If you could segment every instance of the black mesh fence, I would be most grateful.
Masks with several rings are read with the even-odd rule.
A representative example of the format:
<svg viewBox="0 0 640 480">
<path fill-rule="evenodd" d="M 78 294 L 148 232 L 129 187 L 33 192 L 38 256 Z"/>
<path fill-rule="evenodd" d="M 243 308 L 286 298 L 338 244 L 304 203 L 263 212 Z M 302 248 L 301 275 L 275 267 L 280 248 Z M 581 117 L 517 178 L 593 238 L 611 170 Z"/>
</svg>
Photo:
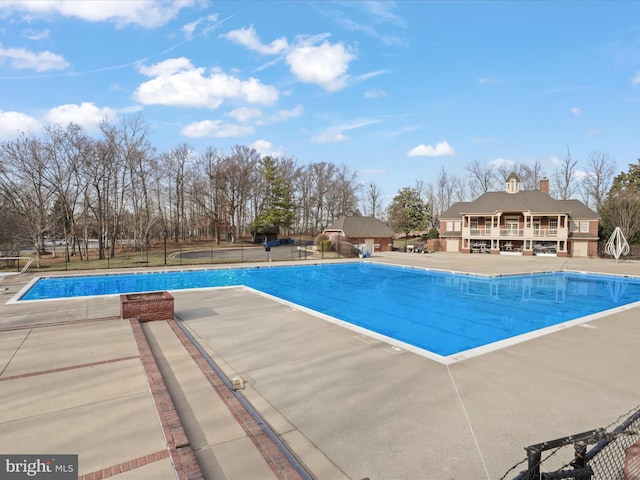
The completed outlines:
<svg viewBox="0 0 640 480">
<path fill-rule="evenodd" d="M 501 480 L 507 479 L 509 474 L 527 462 L 527 469 L 520 472 L 512 480 L 542 480 L 563 479 L 586 480 L 633 480 L 640 479 L 640 405 L 620 417 L 610 426 L 526 447 L 527 458 L 507 471 Z"/>
</svg>

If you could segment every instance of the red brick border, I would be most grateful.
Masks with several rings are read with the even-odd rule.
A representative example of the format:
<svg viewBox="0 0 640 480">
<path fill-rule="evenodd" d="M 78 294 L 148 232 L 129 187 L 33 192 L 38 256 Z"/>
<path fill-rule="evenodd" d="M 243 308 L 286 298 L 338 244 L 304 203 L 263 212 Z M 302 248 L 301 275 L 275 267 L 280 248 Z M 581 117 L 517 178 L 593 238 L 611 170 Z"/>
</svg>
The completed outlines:
<svg viewBox="0 0 640 480">
<path fill-rule="evenodd" d="M 245 432 L 252 441 L 278 479 L 283 480 L 301 480 L 301 476 L 270 437 L 245 408 L 235 395 L 233 391 L 227 387 L 223 380 L 200 353 L 188 337 L 177 324 L 177 322 L 173 321 L 168 323 L 191 357 L 200 368 L 203 373 Z"/>
<path fill-rule="evenodd" d="M 141 467 L 147 464 L 161 460 L 169 457 L 169 450 L 162 450 L 157 452 L 125 462 L 118 464 L 93 472 L 79 476 L 77 480 L 99 480 L 113 476 L 133 469 Z"/>
<path fill-rule="evenodd" d="M 99 322 L 113 320 L 121 320 L 121 318 L 117 316 L 113 316 L 111 317 L 102 317 L 89 319 L 69 320 L 63 320 L 47 323 L 39 323 L 24 325 L 17 325 L 4 327 L 0 327 L 0 333 L 5 332 L 38 328 L 52 327 L 59 326 Z"/>
<path fill-rule="evenodd" d="M 130 323 L 151 392 L 158 416 L 161 423 L 169 454 L 179 480 L 205 480 L 201 469 L 178 414 L 167 388 L 140 322 L 136 319 L 130 319 Z"/>
<path fill-rule="evenodd" d="M 89 363 L 57 368 L 55 369 L 41 371 L 31 372 L 23 374 L 5 377 L 0 378 L 0 381 L 10 380 L 35 376 L 42 375 L 72 370 L 80 368 L 92 367 L 100 365 L 108 364 L 123 361 L 135 359 L 139 359 L 139 356 L 131 356 L 129 357 L 124 357 Z"/>
</svg>

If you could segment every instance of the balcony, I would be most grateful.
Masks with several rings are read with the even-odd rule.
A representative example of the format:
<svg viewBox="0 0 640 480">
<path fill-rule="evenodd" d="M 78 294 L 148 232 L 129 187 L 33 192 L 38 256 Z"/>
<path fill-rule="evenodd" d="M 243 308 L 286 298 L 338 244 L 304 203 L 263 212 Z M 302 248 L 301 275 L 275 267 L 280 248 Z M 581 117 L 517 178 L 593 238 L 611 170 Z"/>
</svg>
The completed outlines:
<svg viewBox="0 0 640 480">
<path fill-rule="evenodd" d="M 476 228 L 462 227 L 462 238 L 496 238 L 500 239 L 507 238 L 516 238 L 536 240 L 546 239 L 561 240 L 566 240 L 568 237 L 568 229 L 564 228 L 532 228 L 532 227 L 520 229 L 512 228 Z"/>
</svg>

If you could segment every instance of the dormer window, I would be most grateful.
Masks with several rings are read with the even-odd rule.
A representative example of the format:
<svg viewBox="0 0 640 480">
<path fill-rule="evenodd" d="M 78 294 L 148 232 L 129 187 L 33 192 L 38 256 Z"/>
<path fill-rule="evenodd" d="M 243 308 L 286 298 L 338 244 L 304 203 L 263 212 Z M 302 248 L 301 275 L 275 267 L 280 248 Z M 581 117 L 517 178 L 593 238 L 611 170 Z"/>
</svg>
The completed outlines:
<svg viewBox="0 0 640 480">
<path fill-rule="evenodd" d="M 515 173 L 511 173 L 507 179 L 506 182 L 506 192 L 511 194 L 520 192 L 519 191 L 520 185 L 520 181 L 518 177 Z"/>
</svg>

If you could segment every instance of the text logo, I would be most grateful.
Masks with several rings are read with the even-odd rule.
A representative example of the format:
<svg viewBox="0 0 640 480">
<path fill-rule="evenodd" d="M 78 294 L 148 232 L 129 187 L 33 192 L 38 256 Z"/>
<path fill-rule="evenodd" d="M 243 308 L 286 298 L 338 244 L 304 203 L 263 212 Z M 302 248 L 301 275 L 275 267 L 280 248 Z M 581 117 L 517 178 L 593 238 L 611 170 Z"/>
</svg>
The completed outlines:
<svg viewBox="0 0 640 480">
<path fill-rule="evenodd" d="M 0 455 L 0 479 L 5 480 L 77 480 L 78 476 L 78 455 Z"/>
</svg>

